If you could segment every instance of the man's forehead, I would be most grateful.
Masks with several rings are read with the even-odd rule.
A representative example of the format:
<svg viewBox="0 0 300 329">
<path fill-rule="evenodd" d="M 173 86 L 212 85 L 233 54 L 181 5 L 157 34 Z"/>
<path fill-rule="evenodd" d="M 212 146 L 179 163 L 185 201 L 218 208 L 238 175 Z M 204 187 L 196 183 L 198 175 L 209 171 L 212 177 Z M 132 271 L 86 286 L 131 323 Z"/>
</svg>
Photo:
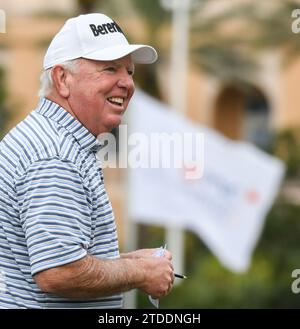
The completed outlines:
<svg viewBox="0 0 300 329">
<path fill-rule="evenodd" d="M 83 58 L 80 59 L 81 63 L 86 63 L 91 64 L 95 66 L 105 66 L 109 65 L 120 66 L 125 66 L 134 67 L 134 63 L 130 55 L 128 55 L 119 59 L 112 60 L 106 61 L 101 61 Z"/>
</svg>

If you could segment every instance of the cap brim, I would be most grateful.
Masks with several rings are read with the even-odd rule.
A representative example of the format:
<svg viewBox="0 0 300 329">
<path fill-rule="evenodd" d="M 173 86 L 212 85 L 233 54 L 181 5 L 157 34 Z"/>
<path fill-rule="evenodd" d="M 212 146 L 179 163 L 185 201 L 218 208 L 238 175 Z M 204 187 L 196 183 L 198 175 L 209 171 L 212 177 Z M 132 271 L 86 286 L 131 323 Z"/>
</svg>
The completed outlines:
<svg viewBox="0 0 300 329">
<path fill-rule="evenodd" d="M 121 58 L 127 55 L 131 54 L 134 63 L 145 64 L 149 64 L 153 63 L 157 60 L 158 56 L 156 51 L 153 47 L 146 45 L 124 45 L 120 46 L 111 47 L 97 51 L 94 51 L 90 53 L 82 55 L 81 57 L 89 59 L 105 61 L 114 60 Z"/>
</svg>

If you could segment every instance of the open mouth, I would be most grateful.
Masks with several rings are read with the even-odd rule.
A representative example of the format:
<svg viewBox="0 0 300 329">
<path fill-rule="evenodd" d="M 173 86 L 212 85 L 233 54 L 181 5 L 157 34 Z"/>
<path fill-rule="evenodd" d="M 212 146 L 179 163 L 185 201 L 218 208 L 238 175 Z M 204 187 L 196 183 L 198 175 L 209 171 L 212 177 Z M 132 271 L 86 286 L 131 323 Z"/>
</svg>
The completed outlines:
<svg viewBox="0 0 300 329">
<path fill-rule="evenodd" d="M 125 99 L 121 97 L 109 97 L 108 100 L 111 104 L 116 105 L 122 107 L 124 103 Z"/>
</svg>

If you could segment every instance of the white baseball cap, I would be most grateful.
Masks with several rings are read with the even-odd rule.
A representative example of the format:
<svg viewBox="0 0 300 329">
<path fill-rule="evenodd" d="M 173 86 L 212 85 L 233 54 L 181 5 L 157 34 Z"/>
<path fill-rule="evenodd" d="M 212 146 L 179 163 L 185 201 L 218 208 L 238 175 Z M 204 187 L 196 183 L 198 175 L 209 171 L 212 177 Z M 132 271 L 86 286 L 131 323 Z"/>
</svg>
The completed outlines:
<svg viewBox="0 0 300 329">
<path fill-rule="evenodd" d="M 156 50 L 152 47 L 148 45 L 133 44 L 129 44 L 123 32 L 116 22 L 104 14 L 96 13 L 92 14 L 80 15 L 76 17 L 68 19 L 58 33 L 54 37 L 47 50 L 44 60 L 43 66 L 45 70 L 65 61 L 80 58 L 84 58 L 96 60 L 106 61 L 118 59 L 130 54 L 134 63 L 150 64 L 156 61 L 158 56 Z"/>
</svg>

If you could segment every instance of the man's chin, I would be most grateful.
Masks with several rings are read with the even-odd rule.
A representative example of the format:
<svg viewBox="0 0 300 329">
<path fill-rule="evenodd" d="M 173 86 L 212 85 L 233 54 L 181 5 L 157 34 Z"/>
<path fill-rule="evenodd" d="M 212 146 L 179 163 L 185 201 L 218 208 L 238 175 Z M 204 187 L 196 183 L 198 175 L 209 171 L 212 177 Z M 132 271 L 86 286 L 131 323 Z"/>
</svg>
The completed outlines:
<svg viewBox="0 0 300 329">
<path fill-rule="evenodd" d="M 107 131 L 110 132 L 114 129 L 118 127 L 121 123 L 122 121 L 122 117 L 118 117 L 120 118 L 114 118 L 114 120 L 112 120 L 108 123 L 106 127 L 107 127 Z"/>
</svg>

